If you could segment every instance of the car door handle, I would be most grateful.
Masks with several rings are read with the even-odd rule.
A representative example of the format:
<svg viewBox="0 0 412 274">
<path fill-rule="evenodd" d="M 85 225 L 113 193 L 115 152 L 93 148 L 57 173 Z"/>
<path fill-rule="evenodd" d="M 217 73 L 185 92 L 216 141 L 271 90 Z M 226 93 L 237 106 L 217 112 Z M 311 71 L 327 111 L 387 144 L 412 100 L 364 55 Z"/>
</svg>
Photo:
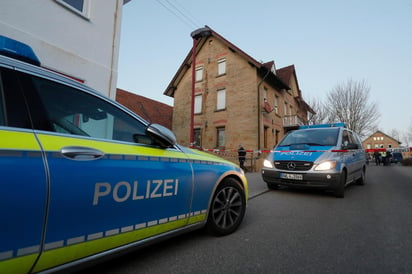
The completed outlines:
<svg viewBox="0 0 412 274">
<path fill-rule="evenodd" d="M 69 146 L 67 147 L 63 147 L 60 151 L 63 156 L 68 159 L 74 160 L 85 161 L 96 160 L 102 158 L 105 154 L 101 151 L 93 148 L 77 146 Z"/>
</svg>

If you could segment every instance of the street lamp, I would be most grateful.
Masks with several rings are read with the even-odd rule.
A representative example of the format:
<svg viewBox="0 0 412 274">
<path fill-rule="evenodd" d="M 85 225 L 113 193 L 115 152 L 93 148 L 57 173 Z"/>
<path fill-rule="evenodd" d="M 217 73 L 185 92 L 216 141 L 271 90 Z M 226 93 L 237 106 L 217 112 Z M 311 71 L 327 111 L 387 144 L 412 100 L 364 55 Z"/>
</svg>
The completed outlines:
<svg viewBox="0 0 412 274">
<path fill-rule="evenodd" d="M 195 84 L 196 78 L 195 74 L 196 72 L 195 68 L 196 60 L 196 52 L 197 40 L 211 35 L 212 31 L 208 28 L 204 27 L 205 28 L 200 28 L 196 30 L 191 33 L 191 36 L 193 40 L 192 57 L 192 82 L 191 103 L 191 107 L 190 128 L 190 147 L 193 148 L 194 144 L 194 114 Z"/>
</svg>

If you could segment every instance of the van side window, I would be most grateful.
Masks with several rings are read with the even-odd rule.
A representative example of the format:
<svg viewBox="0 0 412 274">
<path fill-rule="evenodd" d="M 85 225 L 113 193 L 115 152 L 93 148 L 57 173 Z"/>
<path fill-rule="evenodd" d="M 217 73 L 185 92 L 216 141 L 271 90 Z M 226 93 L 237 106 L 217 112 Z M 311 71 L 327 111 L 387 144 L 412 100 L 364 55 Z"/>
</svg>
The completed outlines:
<svg viewBox="0 0 412 274">
<path fill-rule="evenodd" d="M 145 135 L 146 126 L 113 105 L 107 101 L 90 94 L 65 85 L 44 79 L 35 77 L 31 77 L 32 86 L 40 98 L 43 107 L 47 115 L 47 119 L 52 126 L 51 130 L 59 133 L 84 136 L 103 139 L 116 140 L 128 142 L 135 142 L 137 136 Z"/>
<path fill-rule="evenodd" d="M 342 146 L 347 146 L 350 142 L 349 132 L 346 130 L 344 130 L 342 136 Z"/>
</svg>

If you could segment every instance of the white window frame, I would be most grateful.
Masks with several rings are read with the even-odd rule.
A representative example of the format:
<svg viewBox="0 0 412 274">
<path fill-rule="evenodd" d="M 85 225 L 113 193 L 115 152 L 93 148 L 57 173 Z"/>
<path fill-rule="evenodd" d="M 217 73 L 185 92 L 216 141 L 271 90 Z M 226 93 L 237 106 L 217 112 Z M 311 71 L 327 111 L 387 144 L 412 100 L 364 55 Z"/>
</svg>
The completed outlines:
<svg viewBox="0 0 412 274">
<path fill-rule="evenodd" d="M 268 91 L 266 87 L 264 87 L 263 90 L 263 98 L 264 102 L 267 101 Z"/>
<path fill-rule="evenodd" d="M 196 82 L 204 80 L 203 79 L 203 66 L 198 66 L 200 67 L 196 67 L 195 72 L 195 80 Z"/>
<path fill-rule="evenodd" d="M 218 76 L 226 74 L 226 59 L 221 59 L 219 60 L 218 61 Z"/>
<path fill-rule="evenodd" d="M 225 127 L 218 127 L 217 130 L 217 147 L 224 147 L 225 145 Z"/>
<path fill-rule="evenodd" d="M 83 2 L 83 7 L 81 11 L 69 3 L 64 0 L 54 0 L 58 3 L 75 13 L 87 19 L 91 18 L 90 17 L 90 0 L 82 0 Z"/>
<path fill-rule="evenodd" d="M 276 114 L 278 114 L 278 103 L 279 99 L 277 95 L 275 95 L 274 102 L 274 109 Z"/>
<path fill-rule="evenodd" d="M 195 99 L 194 102 L 194 114 L 200 114 L 202 111 L 202 95 L 196 95 L 194 99 Z"/>
<path fill-rule="evenodd" d="M 216 109 L 219 110 L 224 110 L 226 107 L 226 89 L 219 89 L 221 90 L 217 90 L 217 102 Z"/>
</svg>

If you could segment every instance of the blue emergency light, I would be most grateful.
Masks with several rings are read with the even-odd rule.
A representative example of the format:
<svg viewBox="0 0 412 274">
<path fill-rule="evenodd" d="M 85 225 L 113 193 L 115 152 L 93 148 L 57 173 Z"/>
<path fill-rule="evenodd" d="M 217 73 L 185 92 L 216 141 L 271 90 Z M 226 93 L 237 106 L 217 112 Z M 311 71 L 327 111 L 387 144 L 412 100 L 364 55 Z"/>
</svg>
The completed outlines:
<svg viewBox="0 0 412 274">
<path fill-rule="evenodd" d="M 318 128 L 322 128 L 337 127 L 341 127 L 346 128 L 346 124 L 344 122 L 340 122 L 338 123 L 322 124 L 311 125 L 307 125 L 299 126 L 299 129 Z"/>
<path fill-rule="evenodd" d="M 40 62 L 38 58 L 30 46 L 21 42 L 12 39 L 4 36 L 0 35 L 0 54 L 6 56 L 38 66 L 40 66 Z"/>
</svg>

